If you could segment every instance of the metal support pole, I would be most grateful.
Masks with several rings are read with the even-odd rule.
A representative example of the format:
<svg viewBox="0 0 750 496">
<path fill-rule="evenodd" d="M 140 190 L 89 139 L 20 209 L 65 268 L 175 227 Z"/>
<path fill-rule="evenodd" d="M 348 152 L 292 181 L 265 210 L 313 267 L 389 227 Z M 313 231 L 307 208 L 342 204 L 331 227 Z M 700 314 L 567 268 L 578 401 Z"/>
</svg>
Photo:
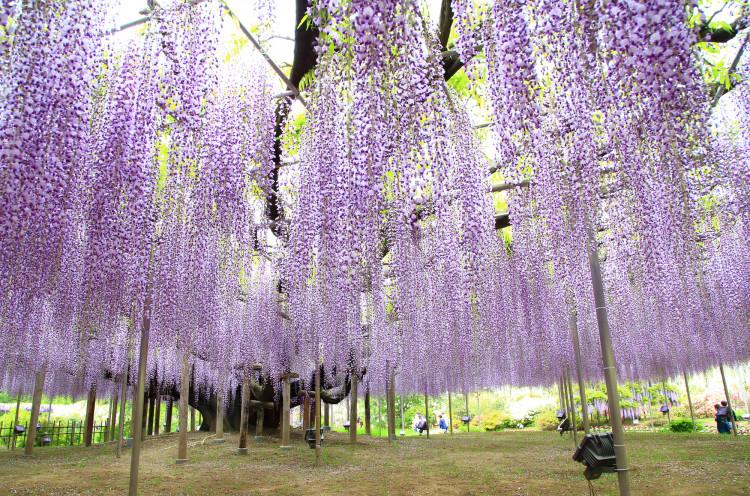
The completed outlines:
<svg viewBox="0 0 750 496">
<path fill-rule="evenodd" d="M 664 400 L 664 406 L 666 407 L 667 411 L 666 411 L 668 419 L 668 423 L 671 423 L 670 405 L 668 404 L 668 400 L 666 387 L 664 378 L 663 380 L 662 378 L 662 384 Z"/>
<path fill-rule="evenodd" d="M 599 258 L 597 251 L 597 246 L 591 226 L 587 224 L 588 250 L 588 257 L 592 283 L 602 356 L 604 373 L 607 390 L 610 418 L 613 434 L 619 490 L 621 496 L 631 496 L 630 481 L 630 475 L 624 437 L 624 431 L 620 414 L 620 402 L 617 384 L 616 366 L 614 356 L 608 320 L 608 315 Z"/>
<path fill-rule="evenodd" d="M 731 401 L 724 370 L 723 363 L 720 363 L 719 366 L 725 394 L 728 408 L 728 415 L 730 419 L 733 434 L 736 436 L 737 432 L 736 422 L 734 418 Z"/>
</svg>

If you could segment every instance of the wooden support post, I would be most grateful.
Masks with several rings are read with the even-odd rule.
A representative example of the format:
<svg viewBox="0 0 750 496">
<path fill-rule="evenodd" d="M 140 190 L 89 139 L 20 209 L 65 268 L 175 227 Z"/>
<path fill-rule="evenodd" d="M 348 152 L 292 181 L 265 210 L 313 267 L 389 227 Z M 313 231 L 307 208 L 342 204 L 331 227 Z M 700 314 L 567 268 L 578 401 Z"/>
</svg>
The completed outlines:
<svg viewBox="0 0 750 496">
<path fill-rule="evenodd" d="M 217 406 L 216 413 L 216 436 L 214 442 L 218 444 L 225 442 L 224 437 L 224 428 L 223 413 L 224 409 L 223 398 L 223 389 L 221 385 L 217 388 L 216 397 Z"/>
<path fill-rule="evenodd" d="M 118 393 L 114 391 L 111 401 L 111 406 L 110 429 L 110 433 L 108 441 L 114 441 L 116 437 L 116 424 L 118 416 L 117 413 L 119 398 Z"/>
<path fill-rule="evenodd" d="M 173 408 L 173 398 L 170 394 L 167 399 L 166 406 L 165 432 L 168 433 L 172 432 L 171 428 L 172 424 Z"/>
<path fill-rule="evenodd" d="M 189 407 L 190 415 L 190 432 L 195 432 L 196 430 L 195 410 L 193 407 Z"/>
<path fill-rule="evenodd" d="M 568 420 L 568 423 L 572 426 L 570 399 L 567 388 L 567 383 L 564 373 L 560 378 L 560 384 L 563 403 L 563 409 Z"/>
<path fill-rule="evenodd" d="M 350 425 L 349 430 L 349 439 L 352 444 L 357 443 L 357 402 L 358 395 L 357 388 L 357 376 L 355 371 L 351 375 L 351 386 L 350 397 L 351 395 L 349 418 Z"/>
<path fill-rule="evenodd" d="M 428 395 L 426 389 L 425 392 L 425 409 L 426 431 L 426 436 L 429 440 L 430 429 L 431 425 L 429 414 L 429 412 Z"/>
<path fill-rule="evenodd" d="M 467 424 L 467 433 L 470 432 L 470 420 L 471 420 L 469 412 L 468 399 L 468 393 L 466 392 L 464 393 L 465 399 L 465 405 L 466 417 L 468 420 L 466 424 Z"/>
<path fill-rule="evenodd" d="M 588 406 L 583 375 L 582 357 L 581 352 L 579 334 L 577 323 L 577 310 L 570 311 L 569 324 L 574 351 L 577 381 L 579 388 L 579 394 L 581 402 L 582 421 L 585 434 L 590 434 L 590 426 Z"/>
<path fill-rule="evenodd" d="M 315 404 L 314 402 L 315 410 L 315 465 L 319 466 L 321 462 L 322 447 L 321 442 L 321 381 L 320 366 L 316 367 L 315 380 Z"/>
<path fill-rule="evenodd" d="M 368 436 L 372 436 L 371 427 L 371 412 L 370 397 L 369 386 L 367 386 L 365 391 L 364 402 L 365 427 L 365 434 Z"/>
<path fill-rule="evenodd" d="M 75 446 L 76 436 L 76 430 L 75 428 L 76 424 L 74 419 L 72 422 L 71 428 L 71 432 L 70 443 L 71 447 Z"/>
<path fill-rule="evenodd" d="M 572 383 L 569 371 L 568 370 L 565 374 L 567 389 L 569 397 L 569 402 L 571 409 L 571 424 L 573 436 L 574 446 L 576 447 L 578 446 L 577 439 L 577 420 L 576 407 L 575 400 L 572 388 Z"/>
<path fill-rule="evenodd" d="M 404 410 L 403 395 L 402 393 L 399 397 L 400 410 L 401 418 L 401 426 L 400 435 L 403 436 L 405 435 L 405 423 Z"/>
<path fill-rule="evenodd" d="M 113 396 L 110 396 L 108 403 L 108 409 L 107 416 L 105 422 L 105 429 L 103 439 L 103 443 L 109 442 L 112 430 L 112 424 Z"/>
<path fill-rule="evenodd" d="M 618 485 L 621 496 L 631 496 L 630 475 L 624 437 L 624 431 L 620 414 L 620 403 L 614 354 L 608 320 L 606 301 L 597 246 L 591 225 L 587 222 L 588 251 L 589 265 L 596 312 L 603 363 L 603 368 L 607 390 L 608 400 L 616 461 L 616 472 L 618 476 Z"/>
<path fill-rule="evenodd" d="M 730 419 L 733 434 L 737 437 L 737 430 L 735 418 L 734 418 L 732 405 L 724 370 L 723 363 L 719 363 L 719 367 L 726 399 L 728 408 L 728 415 Z"/>
<path fill-rule="evenodd" d="M 155 401 L 156 391 L 150 391 L 148 402 L 147 430 L 147 436 L 153 436 L 154 432 L 154 421 L 155 405 Z"/>
<path fill-rule="evenodd" d="M 26 436 L 25 455 L 28 456 L 32 455 L 37 431 L 37 427 L 44 383 L 46 375 L 46 365 L 45 365 L 35 373 L 35 379 L 34 390 L 32 400 L 32 407 L 30 421 L 27 429 Z"/>
<path fill-rule="evenodd" d="M 326 403 L 324 403 L 323 408 L 323 412 L 324 416 L 323 425 L 326 426 L 330 426 L 330 404 Z"/>
<path fill-rule="evenodd" d="M 152 301 L 152 293 L 153 275 L 149 267 L 142 316 L 140 345 L 139 354 L 137 388 L 133 395 L 135 404 L 134 421 L 133 421 L 136 428 L 133 434 L 133 443 L 131 453 L 131 464 L 129 486 L 129 496 L 137 496 L 138 484 L 138 476 L 141 446 L 143 433 L 141 421 L 145 408 L 145 381 L 148 353 L 148 346 L 150 330 L 150 320 Z"/>
<path fill-rule="evenodd" d="M 448 392 L 448 407 L 449 413 L 448 411 L 449 419 L 449 431 L 452 436 L 453 432 L 452 411 L 451 393 L 449 389 Z"/>
<path fill-rule="evenodd" d="M 297 375 L 295 374 L 285 374 L 282 378 L 282 430 L 281 449 L 287 449 L 291 448 L 290 439 L 290 417 L 291 401 L 290 380 Z"/>
<path fill-rule="evenodd" d="M 154 423 L 154 435 L 157 436 L 160 434 L 161 426 L 161 408 L 162 398 L 158 391 L 155 400 Z"/>
<path fill-rule="evenodd" d="M 303 394 L 303 403 L 302 407 L 303 423 L 303 433 L 307 431 L 310 427 L 310 419 L 311 409 L 309 395 L 306 391 Z"/>
<path fill-rule="evenodd" d="M 259 441 L 263 439 L 264 435 L 263 431 L 264 429 L 264 413 L 265 409 L 261 406 L 256 409 L 256 422 L 255 437 L 255 441 Z"/>
<path fill-rule="evenodd" d="M 144 441 L 147 433 L 147 425 L 148 403 L 148 397 L 147 393 L 144 393 L 143 398 L 144 405 L 143 412 L 141 419 L 141 440 Z"/>
<path fill-rule="evenodd" d="M 247 454 L 248 449 L 247 446 L 247 432 L 249 412 L 250 392 L 250 378 L 246 376 L 243 380 L 241 395 L 241 416 L 240 435 L 238 451 L 239 454 Z"/>
<path fill-rule="evenodd" d="M 179 418 L 179 427 L 178 448 L 176 464 L 184 464 L 188 463 L 187 448 L 188 418 L 189 402 L 190 370 L 190 365 L 187 352 L 185 350 L 182 357 L 182 365 L 180 381 L 180 395 Z"/>
<path fill-rule="evenodd" d="M 16 406 L 14 421 L 12 427 L 12 434 L 11 449 L 15 450 L 16 444 L 16 426 L 18 425 L 18 421 L 20 409 L 21 393 L 21 388 L 19 387 L 17 395 L 17 399 Z"/>
<path fill-rule="evenodd" d="M 395 390 L 395 378 L 396 376 L 395 369 L 390 370 L 390 379 L 387 398 L 387 405 L 388 431 L 389 441 L 396 441 L 396 423 Z"/>
<path fill-rule="evenodd" d="M 696 429 L 694 410 L 690 390 L 688 377 L 686 371 L 683 370 L 683 372 L 688 401 L 691 418 L 692 426 L 692 430 L 695 431 Z"/>
<path fill-rule="evenodd" d="M 116 457 L 120 458 L 123 445 L 124 433 L 125 407 L 127 396 L 127 390 L 128 372 L 120 377 L 120 398 L 118 430 L 116 448 Z"/>
</svg>

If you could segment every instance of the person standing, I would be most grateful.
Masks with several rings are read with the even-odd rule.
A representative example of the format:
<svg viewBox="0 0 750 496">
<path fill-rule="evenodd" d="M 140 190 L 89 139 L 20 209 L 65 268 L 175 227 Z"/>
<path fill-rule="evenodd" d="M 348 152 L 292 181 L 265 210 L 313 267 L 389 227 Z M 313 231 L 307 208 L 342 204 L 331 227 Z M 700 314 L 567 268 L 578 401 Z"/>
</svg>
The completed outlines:
<svg viewBox="0 0 750 496">
<path fill-rule="evenodd" d="M 715 419 L 717 427 L 717 431 L 721 434 L 729 434 L 731 430 L 731 427 L 727 428 L 728 422 L 728 408 L 719 404 L 714 404 L 715 412 Z"/>
<path fill-rule="evenodd" d="M 736 422 L 736 414 L 733 409 L 729 408 L 727 400 L 722 400 L 721 402 L 720 411 L 722 408 L 726 412 L 725 421 L 725 425 L 726 433 L 732 433 L 732 421 Z"/>
</svg>

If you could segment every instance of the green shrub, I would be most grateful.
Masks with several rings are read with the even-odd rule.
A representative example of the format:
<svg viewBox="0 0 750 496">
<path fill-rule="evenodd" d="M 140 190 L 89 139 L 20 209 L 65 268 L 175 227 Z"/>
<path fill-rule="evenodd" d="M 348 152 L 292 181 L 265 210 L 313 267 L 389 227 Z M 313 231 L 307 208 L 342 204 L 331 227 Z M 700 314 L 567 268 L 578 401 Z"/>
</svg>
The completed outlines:
<svg viewBox="0 0 750 496">
<path fill-rule="evenodd" d="M 552 431 L 556 430 L 560 422 L 557 417 L 557 413 L 555 409 L 544 409 L 536 414 L 534 423 L 537 428 L 541 430 L 548 431 Z"/>
<path fill-rule="evenodd" d="M 683 418 L 679 418 L 671 421 L 668 425 L 669 430 L 672 432 L 693 432 L 693 425 L 690 419 Z"/>
<path fill-rule="evenodd" d="M 479 429 L 480 425 L 482 429 L 486 431 L 499 431 L 511 426 L 511 419 L 505 414 L 497 410 L 492 410 L 473 417 L 470 423 L 471 427 Z"/>
</svg>

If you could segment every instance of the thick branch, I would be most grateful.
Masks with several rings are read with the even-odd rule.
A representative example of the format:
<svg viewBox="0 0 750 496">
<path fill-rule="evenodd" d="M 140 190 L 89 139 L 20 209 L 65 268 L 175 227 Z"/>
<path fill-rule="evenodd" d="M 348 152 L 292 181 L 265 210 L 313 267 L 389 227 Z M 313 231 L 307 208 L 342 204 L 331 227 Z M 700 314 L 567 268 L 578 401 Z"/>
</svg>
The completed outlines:
<svg viewBox="0 0 750 496">
<path fill-rule="evenodd" d="M 294 89 L 298 88 L 300 82 L 306 73 L 313 69 L 317 61 L 314 45 L 318 35 L 317 27 L 302 21 L 307 11 L 307 0 L 295 0 L 296 7 L 295 26 L 295 36 L 294 57 L 290 74 L 289 80 Z M 266 205 L 267 214 L 272 230 L 277 236 L 282 237 L 282 213 L 278 198 L 278 180 L 282 154 L 281 138 L 290 107 L 285 100 L 280 100 L 276 110 L 274 153 L 274 167 L 271 174 L 271 189 L 268 193 Z"/>
<path fill-rule="evenodd" d="M 454 17 L 451 5 L 451 0 L 442 0 L 440 13 L 439 26 L 439 40 L 443 49 L 446 50 L 448 41 L 454 18 Z"/>
</svg>

